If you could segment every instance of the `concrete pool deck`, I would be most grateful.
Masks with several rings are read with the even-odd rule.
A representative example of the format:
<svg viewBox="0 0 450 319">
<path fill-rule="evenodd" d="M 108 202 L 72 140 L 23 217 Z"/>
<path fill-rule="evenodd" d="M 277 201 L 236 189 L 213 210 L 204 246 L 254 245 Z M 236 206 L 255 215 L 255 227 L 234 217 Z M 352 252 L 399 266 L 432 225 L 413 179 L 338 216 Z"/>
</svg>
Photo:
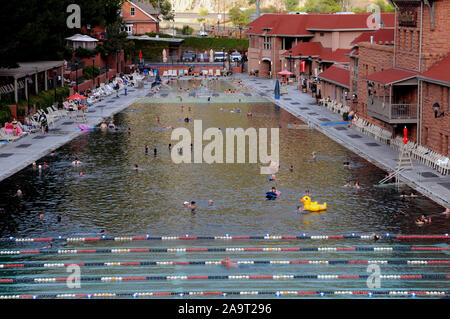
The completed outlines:
<svg viewBox="0 0 450 319">
<path fill-rule="evenodd" d="M 387 145 L 375 140 L 344 124 L 330 125 L 322 125 L 342 122 L 342 116 L 316 104 L 316 100 L 308 94 L 302 93 L 294 87 L 289 87 L 289 93 L 276 100 L 273 96 L 274 80 L 252 77 L 245 75 L 235 75 L 231 78 L 240 80 L 251 90 L 248 94 L 239 94 L 235 96 L 228 96 L 224 93 L 219 94 L 219 98 L 214 96 L 211 102 L 230 103 L 237 103 L 240 97 L 246 102 L 271 102 L 281 107 L 303 121 L 311 124 L 320 132 L 377 166 L 385 170 L 394 171 L 398 157 L 398 152 Z M 44 136 L 40 132 L 26 136 L 16 141 L 0 147 L 0 181 L 7 178 L 82 134 L 83 132 L 75 129 L 80 123 L 68 119 L 61 119 L 51 126 L 49 133 Z M 91 107 L 86 115 L 87 121 L 86 125 L 93 126 L 98 125 L 102 120 L 122 111 L 135 102 L 159 102 L 174 103 L 180 93 L 176 92 L 168 93 L 160 92 L 148 100 L 146 94 L 150 88 L 149 82 L 145 82 L 144 88 L 129 88 L 127 97 L 121 93 L 120 98 L 116 98 L 114 94 L 97 103 Z M 400 173 L 400 179 L 407 185 L 443 206 L 450 207 L 450 176 L 444 176 L 432 169 L 413 160 L 414 169 Z M 188 94 L 183 94 L 183 103 L 194 103 L 205 102 L 206 98 L 188 98 Z M 184 81 L 192 77 L 184 77 Z"/>
<path fill-rule="evenodd" d="M 387 171 L 395 171 L 399 154 L 395 149 L 368 136 L 353 128 L 348 128 L 346 124 L 326 125 L 328 123 L 343 123 L 342 115 L 333 112 L 317 104 L 315 99 L 311 95 L 300 92 L 295 86 L 289 87 L 289 93 L 282 95 L 277 101 L 274 97 L 275 80 L 262 78 L 251 77 L 247 75 L 240 74 L 233 77 L 242 81 L 245 86 L 253 88 L 254 92 L 262 93 L 267 100 L 286 110 L 296 117 L 307 123 L 311 124 L 320 132 L 377 166 Z M 443 176 L 435 170 L 418 162 L 413 159 L 413 169 L 405 171 L 400 174 L 400 181 L 441 205 L 445 207 L 450 207 L 450 175 Z"/>
</svg>

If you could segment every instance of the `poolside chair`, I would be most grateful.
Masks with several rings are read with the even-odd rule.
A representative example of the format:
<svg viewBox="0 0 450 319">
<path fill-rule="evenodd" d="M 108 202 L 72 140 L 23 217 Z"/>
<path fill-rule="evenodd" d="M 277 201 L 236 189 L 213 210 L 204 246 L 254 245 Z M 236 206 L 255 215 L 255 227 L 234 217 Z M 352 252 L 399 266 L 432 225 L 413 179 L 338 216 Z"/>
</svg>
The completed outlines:
<svg viewBox="0 0 450 319">
<path fill-rule="evenodd" d="M 187 76 L 188 74 L 188 69 L 184 69 L 184 75 Z"/>
<path fill-rule="evenodd" d="M 0 140 L 14 141 L 20 138 L 20 136 L 15 136 L 12 134 L 8 132 L 6 132 L 4 127 L 3 126 L 0 130 Z"/>
<path fill-rule="evenodd" d="M 220 69 L 216 69 L 216 71 L 215 75 L 217 76 L 221 76 L 221 74 Z"/>
<path fill-rule="evenodd" d="M 212 76 L 214 75 L 213 70 L 214 69 L 209 69 L 209 75 Z"/>
</svg>

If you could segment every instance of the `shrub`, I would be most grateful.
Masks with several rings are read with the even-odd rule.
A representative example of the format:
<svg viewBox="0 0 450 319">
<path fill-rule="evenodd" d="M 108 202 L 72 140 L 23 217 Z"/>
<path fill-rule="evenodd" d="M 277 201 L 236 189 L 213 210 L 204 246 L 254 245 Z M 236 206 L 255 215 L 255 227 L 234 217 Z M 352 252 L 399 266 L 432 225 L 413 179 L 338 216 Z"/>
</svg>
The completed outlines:
<svg viewBox="0 0 450 319">
<path fill-rule="evenodd" d="M 184 25 L 181 31 L 181 34 L 186 35 L 192 35 L 194 31 L 194 29 L 188 25 Z"/>
<path fill-rule="evenodd" d="M 88 79 L 92 79 L 93 77 L 97 77 L 100 73 L 100 71 L 98 67 L 92 66 L 87 66 L 83 68 L 83 78 Z"/>
<path fill-rule="evenodd" d="M 75 56 L 79 58 L 88 58 L 92 56 L 95 52 L 95 50 L 91 50 L 80 47 L 78 47 L 74 52 Z"/>
</svg>

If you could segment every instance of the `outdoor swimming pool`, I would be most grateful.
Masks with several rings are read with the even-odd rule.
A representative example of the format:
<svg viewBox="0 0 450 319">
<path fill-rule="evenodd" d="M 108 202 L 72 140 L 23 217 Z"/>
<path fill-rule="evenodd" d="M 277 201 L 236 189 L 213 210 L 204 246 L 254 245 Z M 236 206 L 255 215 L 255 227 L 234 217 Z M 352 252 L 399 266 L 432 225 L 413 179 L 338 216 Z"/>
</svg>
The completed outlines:
<svg viewBox="0 0 450 319">
<path fill-rule="evenodd" d="M 56 155 L 43 158 L 48 167 L 41 171 L 27 168 L 0 183 L 0 204 L 6 211 L 0 218 L 0 237 L 53 237 L 57 236 L 94 237 L 103 229 L 110 236 L 149 234 L 153 236 L 184 235 L 210 236 L 227 234 L 256 236 L 267 234 L 296 235 L 304 233 L 321 235 L 386 233 L 399 234 L 445 234 L 450 228 L 450 220 L 436 215 L 430 225 L 419 227 L 413 221 L 422 214 L 437 214 L 443 211 L 442 207 L 422 196 L 408 201 L 401 201 L 398 192 L 392 188 L 377 188 L 373 186 L 385 176 L 385 172 L 315 130 L 288 129 L 288 124 L 302 123 L 289 113 L 270 103 L 239 103 L 240 113 L 230 112 L 237 104 L 215 103 L 184 104 L 183 112 L 180 104 L 136 104 L 113 117 L 118 130 L 88 132 L 56 151 Z M 172 131 L 161 128 L 167 126 L 192 128 L 193 124 L 181 120 L 186 117 L 203 121 L 203 128 L 270 128 L 280 126 L 280 169 L 274 182 L 268 182 L 268 176 L 259 174 L 259 164 L 173 164 L 168 148 Z M 409 252 L 405 251 L 383 252 L 270 252 L 159 253 L 62 255 L 46 254 L 11 256 L 0 256 L 0 263 L 33 262 L 153 261 L 157 260 L 188 261 L 220 260 L 227 256 L 237 260 L 304 260 L 309 259 L 346 260 L 446 258 L 449 252 Z M 168 291 L 217 290 L 304 290 L 367 289 L 365 280 L 320 280 L 303 278 L 294 280 L 182 280 L 113 283 L 93 281 L 82 284 L 82 291 L 124 291 L 151 290 Z M 260 263 L 225 269 L 217 265 L 158 265 L 119 267 L 87 267 L 82 269 L 82 276 L 145 275 L 205 275 L 209 276 L 247 274 L 267 275 L 288 274 L 367 274 L 366 265 L 268 264 Z M 64 249 L 71 247 L 119 248 L 128 247 L 307 247 L 328 246 L 362 247 L 375 245 L 369 241 L 333 241 L 321 242 L 280 240 L 271 242 L 253 241 L 223 242 L 207 241 L 160 242 L 55 243 L 53 248 Z M 21 283 L 10 285 L 0 283 L 0 293 L 28 293 L 71 292 L 63 283 Z M 388 280 L 382 283 L 382 288 L 424 288 L 449 289 L 448 281 L 430 280 Z M 442 274 L 449 270 L 448 265 L 420 266 L 386 265 L 388 274 Z M 58 269 L 31 267 L 20 269 L 2 269 L 0 277 L 50 277 L 58 274 Z M 326 202 L 329 208 L 325 212 L 300 214 L 296 209 L 306 190 L 310 190 L 313 201 Z M 265 201 L 265 194 L 274 185 L 283 193 L 276 201 Z M 379 246 L 437 244 L 432 242 L 403 243 L 384 241 Z M 196 201 L 198 207 L 194 215 L 183 206 L 183 201 Z M 361 182 L 361 190 L 343 187 L 348 180 Z M 1 250 L 18 249 L 17 245 L 2 242 Z M 42 248 L 45 243 L 26 243 L 22 247 Z M 84 163 L 78 167 L 70 164 L 77 156 Z M 25 195 L 20 199 L 14 195 L 19 187 Z M 311 159 L 312 151 L 319 153 L 316 162 Z M 350 161 L 351 168 L 343 168 L 343 161 Z M 148 154 L 143 151 L 146 144 L 151 148 Z M 139 171 L 132 170 L 135 163 L 139 165 Z M 245 116 L 250 109 L 254 117 Z M 207 205 L 209 200 L 214 200 L 214 206 Z M 62 217 L 61 223 L 56 221 L 58 214 Z M 44 213 L 43 219 L 39 220 L 39 213 Z M 217 86 L 228 86 L 218 81 Z M 152 152 L 156 146 L 157 156 Z"/>
</svg>

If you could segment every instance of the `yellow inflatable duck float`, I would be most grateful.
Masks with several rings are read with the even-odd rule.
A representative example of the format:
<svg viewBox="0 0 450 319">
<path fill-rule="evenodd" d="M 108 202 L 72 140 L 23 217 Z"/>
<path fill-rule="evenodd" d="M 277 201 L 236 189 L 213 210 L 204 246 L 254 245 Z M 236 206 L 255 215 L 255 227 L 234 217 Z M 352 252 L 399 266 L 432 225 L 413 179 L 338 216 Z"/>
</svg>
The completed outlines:
<svg viewBox="0 0 450 319">
<path fill-rule="evenodd" d="M 319 211 L 326 210 L 327 208 L 327 203 L 319 204 L 316 202 L 311 202 L 311 198 L 309 196 L 305 196 L 301 199 L 301 203 L 305 204 L 304 205 L 303 209 L 309 211 Z"/>
</svg>

